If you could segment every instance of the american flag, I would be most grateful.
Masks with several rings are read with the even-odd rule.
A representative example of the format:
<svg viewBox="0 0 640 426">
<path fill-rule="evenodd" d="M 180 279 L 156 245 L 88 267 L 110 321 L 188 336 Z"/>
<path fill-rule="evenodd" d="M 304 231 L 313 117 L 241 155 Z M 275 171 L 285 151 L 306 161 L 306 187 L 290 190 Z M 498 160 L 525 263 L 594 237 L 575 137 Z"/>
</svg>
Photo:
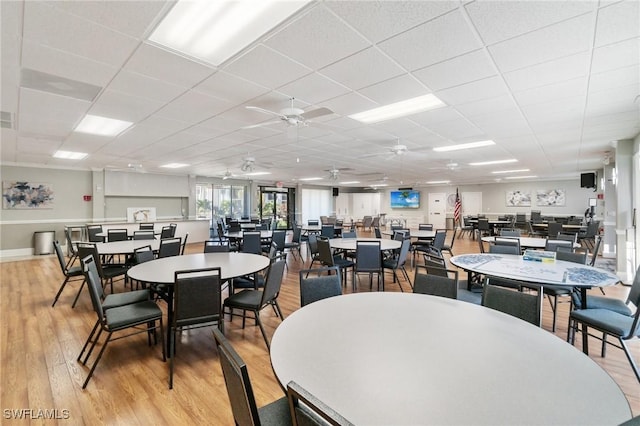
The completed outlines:
<svg viewBox="0 0 640 426">
<path fill-rule="evenodd" d="M 462 209 L 461 200 L 459 194 L 458 189 L 456 189 L 456 195 L 454 211 L 454 224 L 460 222 L 461 210 Z"/>
</svg>

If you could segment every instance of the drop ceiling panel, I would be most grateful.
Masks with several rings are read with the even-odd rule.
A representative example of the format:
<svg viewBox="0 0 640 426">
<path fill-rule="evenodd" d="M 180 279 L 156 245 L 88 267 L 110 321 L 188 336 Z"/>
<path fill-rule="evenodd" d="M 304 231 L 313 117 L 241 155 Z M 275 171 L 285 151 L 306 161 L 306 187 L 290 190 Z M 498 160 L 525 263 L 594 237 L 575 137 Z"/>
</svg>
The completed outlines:
<svg viewBox="0 0 640 426">
<path fill-rule="evenodd" d="M 590 35 L 592 31 L 593 16 L 587 14 L 560 23 L 490 46 L 489 50 L 499 69 L 503 72 L 507 72 L 585 51 L 590 50 Z"/>
<path fill-rule="evenodd" d="M 634 66 L 629 66 L 609 71 L 591 75 L 589 83 L 589 92 L 595 92 L 608 89 L 624 86 L 638 84 L 640 81 L 640 76 L 638 72 L 638 68 Z"/>
<path fill-rule="evenodd" d="M 322 74 L 327 76 L 343 85 L 356 90 L 397 76 L 403 73 L 403 69 L 396 64 L 376 48 L 371 47 L 339 61 L 320 70 Z M 366 73 L 362 73 L 363 68 L 370 71 Z"/>
<path fill-rule="evenodd" d="M 457 120 L 437 123 L 430 124 L 429 129 L 430 130 L 444 138 L 454 141 L 458 141 L 467 138 L 474 138 L 476 137 L 486 139 L 484 132 L 466 119 Z"/>
<path fill-rule="evenodd" d="M 430 93 L 430 89 L 426 87 L 410 74 L 404 74 L 364 88 L 357 92 L 381 105 L 385 105 L 415 97 Z"/>
<path fill-rule="evenodd" d="M 128 121 L 135 123 L 144 119 L 162 107 L 164 103 L 159 101 L 128 95 L 122 92 L 113 90 L 105 90 L 89 111 L 90 114 Z"/>
<path fill-rule="evenodd" d="M 507 93 L 507 88 L 502 79 L 496 76 L 458 86 L 448 89 L 446 89 L 435 92 L 438 97 L 447 104 L 453 106 L 483 99 L 493 98 Z"/>
<path fill-rule="evenodd" d="M 328 65 L 339 59 L 346 57 L 366 48 L 368 44 L 366 40 L 346 25 L 323 5 L 318 5 L 305 14 L 270 37 L 265 44 L 287 56 L 296 58 L 298 62 L 303 64 L 312 69 L 317 69 Z"/>
<path fill-rule="evenodd" d="M 279 91 L 303 101 L 313 104 L 321 104 L 323 101 L 348 93 L 350 89 L 318 73 L 312 73 L 278 88 Z"/>
<path fill-rule="evenodd" d="M 158 111 L 157 115 L 161 117 L 165 117 L 194 124 L 209 118 L 231 107 L 230 102 L 221 99 L 205 95 L 201 93 L 191 90 L 182 95 L 178 98 Z"/>
<path fill-rule="evenodd" d="M 110 28 L 116 31 L 138 38 L 142 37 L 156 18 L 166 5 L 172 2 L 161 0 L 156 0 L 152 1 L 131 1 L 121 2 L 105 1 L 93 1 L 53 2 L 53 6 L 66 12 Z"/>
<path fill-rule="evenodd" d="M 485 43 L 492 44 L 509 39 L 582 14 L 591 12 L 595 9 L 594 2 L 582 1 L 565 1 L 561 2 L 547 1 L 532 1 L 502 1 L 472 2 L 464 6 L 472 21 Z"/>
<path fill-rule="evenodd" d="M 478 49 L 481 45 L 467 25 L 460 11 L 455 10 L 449 13 L 387 40 L 379 44 L 379 47 L 406 69 L 411 71 L 425 67 Z"/>
<path fill-rule="evenodd" d="M 640 36 L 640 3 L 635 0 L 628 0 L 599 9 L 597 27 L 596 31 L 595 46 L 598 47 L 617 42 L 627 39 Z"/>
<path fill-rule="evenodd" d="M 587 77 L 581 77 L 575 79 L 526 90 L 514 93 L 514 98 L 520 106 L 525 106 L 539 103 L 543 103 L 582 95 L 587 84 Z"/>
<path fill-rule="evenodd" d="M 427 2 L 415 1 L 402 2 L 398 1 L 358 2 L 335 1 L 327 2 L 327 6 L 338 13 L 352 26 L 369 40 L 376 43 L 403 32 L 452 10 L 459 6 L 457 1 L 431 1 Z"/>
<path fill-rule="evenodd" d="M 124 66 L 124 69 L 128 70 L 180 86 L 187 88 L 191 88 L 212 74 L 214 69 L 172 53 L 168 51 L 146 43 L 142 43 L 135 51 L 131 57 Z"/>
<path fill-rule="evenodd" d="M 208 78 L 194 88 L 197 91 L 212 96 L 234 102 L 241 102 L 248 101 L 269 92 L 268 88 L 255 84 L 250 81 L 240 78 L 234 75 L 220 70 Z"/>
<path fill-rule="evenodd" d="M 104 27 L 92 24 L 84 19 L 71 15 L 51 6 L 51 3 L 26 1 L 25 6 L 24 19 L 24 38 L 35 43 L 40 43 L 50 47 L 115 66 L 121 66 L 135 49 L 139 42 L 135 39 Z"/>
<path fill-rule="evenodd" d="M 511 95 L 505 94 L 505 95 L 489 98 L 462 104 L 456 105 L 455 109 L 468 118 L 489 113 L 498 114 L 502 112 L 502 111 L 516 109 L 517 106 Z"/>
<path fill-rule="evenodd" d="M 323 105 L 338 114 L 346 116 L 381 106 L 356 93 L 353 92 L 325 101 Z"/>
<path fill-rule="evenodd" d="M 310 69 L 263 45 L 259 45 L 224 67 L 224 70 L 243 78 L 250 80 L 259 85 L 273 89 L 298 79 L 305 75 L 311 73 Z"/>
<path fill-rule="evenodd" d="M 178 121 L 154 116 L 149 118 L 142 122 L 135 125 L 117 137 L 116 142 L 118 146 L 129 145 L 137 145 L 144 146 L 173 134 L 188 127 L 188 123 Z"/>
<path fill-rule="evenodd" d="M 53 131 L 52 135 L 59 136 L 64 136 L 71 131 L 84 115 L 91 104 L 88 102 L 44 92 L 22 88 L 20 91 L 20 109 L 19 113 L 20 129 L 20 133 L 37 133 L 48 134 L 47 131 Z"/>
<path fill-rule="evenodd" d="M 514 91 L 519 91 L 572 79 L 588 75 L 590 56 L 587 52 L 581 53 L 550 61 L 513 71 L 502 74 L 509 87 Z"/>
<path fill-rule="evenodd" d="M 496 75 L 496 70 L 490 58 L 483 49 L 481 49 L 437 64 L 414 71 L 413 75 L 433 90 L 439 90 L 482 79 Z"/>
<path fill-rule="evenodd" d="M 108 89 L 125 93 L 132 96 L 149 99 L 166 103 L 177 97 L 185 92 L 185 88 L 181 86 L 171 84 L 145 75 L 130 71 L 122 70 L 115 77 L 108 87 Z"/>
<path fill-rule="evenodd" d="M 498 114 L 489 114 L 480 116 L 476 116 L 470 120 L 489 137 L 494 140 L 506 137 L 511 137 L 531 134 L 531 130 L 527 122 L 519 111 L 515 110 L 505 110 Z"/>
<path fill-rule="evenodd" d="M 594 49 L 593 54 L 592 67 L 591 72 L 598 73 L 633 65 L 637 65 L 640 61 L 640 37 L 631 39 Z"/>
</svg>

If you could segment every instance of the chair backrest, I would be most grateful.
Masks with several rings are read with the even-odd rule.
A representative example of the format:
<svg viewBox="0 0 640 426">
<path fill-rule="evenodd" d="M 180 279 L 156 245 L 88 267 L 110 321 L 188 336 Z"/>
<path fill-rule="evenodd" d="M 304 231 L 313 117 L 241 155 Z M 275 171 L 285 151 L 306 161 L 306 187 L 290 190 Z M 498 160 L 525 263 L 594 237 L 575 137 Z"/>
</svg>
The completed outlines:
<svg viewBox="0 0 640 426">
<path fill-rule="evenodd" d="M 107 232 L 107 241 L 109 242 L 122 241 L 126 241 L 128 238 L 128 233 L 127 229 L 108 229 Z"/>
<path fill-rule="evenodd" d="M 586 232 L 585 233 L 585 237 L 588 238 L 593 238 L 597 235 L 599 228 L 599 221 L 591 221 L 587 226 Z"/>
<path fill-rule="evenodd" d="M 474 232 L 476 232 L 476 238 L 478 242 L 479 246 L 479 252 L 481 253 L 485 253 L 484 243 L 482 240 L 482 231 L 479 229 L 478 229 Z"/>
<path fill-rule="evenodd" d="M 489 247 L 489 253 L 500 254 L 504 254 L 519 255 L 521 254 L 520 250 L 518 246 L 504 245 L 499 245 L 491 244 Z"/>
<path fill-rule="evenodd" d="M 95 234 L 103 233 L 102 225 L 87 225 L 86 228 L 89 242 L 104 242 L 104 237 L 100 237 Z"/>
<path fill-rule="evenodd" d="M 298 245 L 301 241 L 302 233 L 302 227 L 298 225 L 294 225 L 292 237 L 291 242 L 294 243 L 298 243 Z"/>
<path fill-rule="evenodd" d="M 221 276 L 221 271 L 219 267 L 177 271 L 174 275 L 174 304 L 173 327 L 180 327 L 213 322 L 221 323 L 222 319 Z"/>
<path fill-rule="evenodd" d="M 380 223 L 380 216 L 375 216 L 373 218 L 371 226 L 374 227 L 379 227 Z"/>
<path fill-rule="evenodd" d="M 171 233 L 171 237 L 175 237 L 177 229 L 177 224 L 175 223 L 170 223 Z"/>
<path fill-rule="evenodd" d="M 445 297 L 453 299 L 457 299 L 458 287 L 458 270 L 453 270 L 450 271 L 444 270 L 446 276 L 432 274 L 428 273 L 427 268 L 421 265 L 416 265 L 414 282 L 413 285 L 413 292 L 415 293 L 431 295 Z M 453 279 L 448 276 L 449 273 L 453 274 Z"/>
<path fill-rule="evenodd" d="M 176 256 L 180 255 L 181 251 L 181 238 L 177 237 L 178 238 L 171 238 L 161 239 L 158 252 L 158 258 L 162 258 L 167 257 Z"/>
<path fill-rule="evenodd" d="M 573 243 L 577 243 L 577 233 L 558 233 L 555 239 L 557 240 L 570 241 Z"/>
<path fill-rule="evenodd" d="M 55 240 L 53 243 L 54 249 L 58 259 L 61 269 L 62 273 L 66 276 L 68 272 L 68 270 L 62 249 L 58 240 Z"/>
<path fill-rule="evenodd" d="M 71 238 L 71 232 L 69 228 L 65 226 L 64 231 L 67 248 L 72 255 L 77 255 L 77 250 Z"/>
<path fill-rule="evenodd" d="M 562 223 L 554 222 L 549 222 L 547 226 L 547 232 L 548 238 L 552 239 L 556 239 L 557 235 L 562 232 L 563 228 L 563 227 Z"/>
<path fill-rule="evenodd" d="M 488 219 L 484 218 L 479 218 L 478 221 L 478 229 L 482 231 L 489 231 L 490 229 L 489 223 Z"/>
<path fill-rule="evenodd" d="M 452 249 L 454 244 L 457 231 L 457 227 L 454 227 L 451 239 L 451 241 L 448 247 L 450 248 L 448 249 Z"/>
<path fill-rule="evenodd" d="M 520 241 L 518 237 L 504 237 L 500 236 L 502 237 L 495 237 L 494 241 L 494 245 L 499 246 L 513 246 L 517 248 L 517 254 L 521 253 Z"/>
<path fill-rule="evenodd" d="M 342 426 L 353 426 L 353 424 L 309 392 L 293 381 L 287 383 L 287 396 L 289 403 L 290 413 L 293 426 L 321 425 Z"/>
<path fill-rule="evenodd" d="M 171 238 L 172 236 L 172 228 L 169 226 L 163 226 L 161 232 L 160 238 L 162 239 Z"/>
<path fill-rule="evenodd" d="M 636 308 L 636 318 L 638 317 L 640 310 L 640 265 L 635 274 L 634 280 L 633 282 L 627 298 L 627 303 L 632 303 Z"/>
<path fill-rule="evenodd" d="M 77 246 L 78 251 L 78 255 L 80 259 L 86 258 L 88 256 L 92 256 L 94 262 L 100 278 L 104 278 L 103 275 L 102 266 L 98 252 L 95 243 L 79 242 Z"/>
<path fill-rule="evenodd" d="M 342 238 L 357 238 L 357 234 L 356 231 L 345 231 L 347 232 L 342 232 Z M 378 230 L 379 232 L 379 229 Z"/>
<path fill-rule="evenodd" d="M 504 228 L 500 230 L 500 236 L 507 237 L 520 237 L 521 235 L 521 230 L 519 229 L 504 229 Z"/>
<path fill-rule="evenodd" d="M 154 259 L 155 257 L 151 245 L 148 245 L 134 249 L 134 259 L 136 264 L 143 263 Z"/>
<path fill-rule="evenodd" d="M 321 228 L 321 236 L 323 236 L 329 238 L 333 238 L 335 233 L 335 230 L 334 225 L 330 224 L 323 224 Z"/>
<path fill-rule="evenodd" d="M 342 294 L 341 274 L 339 272 L 339 267 L 328 267 L 302 270 L 299 272 L 300 292 L 300 301 L 301 307 L 305 306 L 316 301 Z M 307 276 L 310 274 L 317 274 L 317 276 Z"/>
<path fill-rule="evenodd" d="M 419 230 L 428 231 L 432 231 L 433 229 L 433 224 L 419 224 L 418 227 Z"/>
<path fill-rule="evenodd" d="M 372 216 L 364 216 L 363 219 L 363 227 L 371 227 L 373 223 L 373 219 Z"/>
<path fill-rule="evenodd" d="M 433 241 L 431 247 L 437 251 L 439 251 L 443 249 L 445 242 L 447 229 L 439 229 L 435 231 L 435 236 Z"/>
<path fill-rule="evenodd" d="M 317 234 L 310 234 L 309 233 L 307 242 L 309 249 L 309 253 L 312 257 L 318 254 L 317 238 Z"/>
<path fill-rule="evenodd" d="M 531 220 L 540 220 L 541 218 L 541 211 L 537 210 L 531 210 L 530 215 Z"/>
<path fill-rule="evenodd" d="M 411 243 L 409 239 L 404 239 L 401 244 L 401 245 L 397 260 L 397 267 L 402 267 L 405 265 L 408 255 L 410 247 L 410 243 Z"/>
<path fill-rule="evenodd" d="M 187 244 L 187 240 L 189 235 L 189 233 L 185 233 L 185 235 L 182 241 L 180 253 L 180 255 L 184 255 L 185 249 Z"/>
<path fill-rule="evenodd" d="M 556 259 L 559 260 L 565 261 L 582 264 L 587 264 L 588 252 L 584 251 L 569 252 L 560 250 L 556 252 Z"/>
<path fill-rule="evenodd" d="M 491 285 L 491 279 L 489 276 L 485 281 L 481 304 L 486 307 L 494 309 L 516 317 L 528 322 L 539 327 L 541 325 L 542 293 L 538 291 L 534 294 L 513 290 L 502 287 Z"/>
<path fill-rule="evenodd" d="M 382 268 L 381 247 L 381 241 L 356 241 L 356 256 L 355 271 L 360 272 L 380 272 Z"/>
<path fill-rule="evenodd" d="M 102 306 L 102 301 L 104 298 L 103 287 L 97 268 L 94 257 L 91 255 L 81 258 L 81 264 L 90 294 L 92 305 L 99 319 L 101 324 L 107 323 Z"/>
<path fill-rule="evenodd" d="M 284 273 L 284 269 L 286 265 L 286 261 L 283 257 L 283 259 L 276 260 L 271 263 L 268 270 L 262 295 L 261 306 L 263 306 L 276 299 L 280 291 Z"/>
<path fill-rule="evenodd" d="M 230 403 L 234 419 L 236 425 L 260 425 L 257 406 L 255 400 L 246 364 L 234 349 L 224 335 L 219 329 L 215 328 L 213 332 L 217 347 L 221 366 Z"/>
<path fill-rule="evenodd" d="M 334 266 L 334 262 L 333 255 L 328 238 L 322 236 L 318 236 L 317 239 L 318 259 L 323 265 L 328 266 Z"/>
<path fill-rule="evenodd" d="M 136 240 L 151 240 L 155 239 L 154 231 L 152 230 L 136 230 L 133 235 L 133 239 Z"/>
<path fill-rule="evenodd" d="M 230 250 L 229 241 L 212 240 L 208 240 L 204 242 L 204 248 L 203 253 L 227 252 L 231 251 Z"/>
<path fill-rule="evenodd" d="M 286 240 L 286 230 L 275 230 L 273 231 L 272 232 L 272 237 L 271 241 L 276 244 L 277 248 L 278 251 L 282 251 L 284 249 Z"/>
<path fill-rule="evenodd" d="M 382 235 L 379 227 L 374 227 L 374 232 L 375 238 L 382 238 Z"/>
<path fill-rule="evenodd" d="M 516 223 L 522 223 L 526 222 L 526 214 L 522 213 L 516 213 Z"/>
<path fill-rule="evenodd" d="M 573 243 L 570 241 L 562 240 L 548 239 L 546 242 L 545 246 L 545 250 L 554 252 L 558 251 L 558 248 L 564 249 L 569 251 L 573 251 Z"/>
<path fill-rule="evenodd" d="M 139 225 L 139 230 L 149 230 L 153 231 L 154 229 L 154 223 L 147 223 L 141 222 Z"/>
<path fill-rule="evenodd" d="M 245 253 L 260 254 L 262 253 L 261 242 L 261 231 L 243 231 L 243 237 L 241 249 L 241 252 Z"/>
<path fill-rule="evenodd" d="M 319 220 L 307 220 L 307 225 L 310 226 L 318 226 L 319 224 Z"/>
<path fill-rule="evenodd" d="M 444 258 L 431 253 L 424 253 L 424 266 L 427 274 L 436 275 L 444 277 L 448 277 L 446 266 L 446 262 Z"/>
</svg>

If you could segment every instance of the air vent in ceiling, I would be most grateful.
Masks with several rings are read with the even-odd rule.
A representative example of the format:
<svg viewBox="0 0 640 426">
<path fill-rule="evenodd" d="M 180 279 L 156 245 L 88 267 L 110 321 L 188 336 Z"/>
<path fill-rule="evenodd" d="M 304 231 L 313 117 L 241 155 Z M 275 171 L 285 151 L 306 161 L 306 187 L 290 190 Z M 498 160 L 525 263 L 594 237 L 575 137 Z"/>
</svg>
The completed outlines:
<svg viewBox="0 0 640 426">
<path fill-rule="evenodd" d="M 98 94 L 102 89 L 101 87 L 41 72 L 24 68 L 21 71 L 21 87 L 47 92 L 59 95 L 87 101 L 93 101 Z"/>
</svg>

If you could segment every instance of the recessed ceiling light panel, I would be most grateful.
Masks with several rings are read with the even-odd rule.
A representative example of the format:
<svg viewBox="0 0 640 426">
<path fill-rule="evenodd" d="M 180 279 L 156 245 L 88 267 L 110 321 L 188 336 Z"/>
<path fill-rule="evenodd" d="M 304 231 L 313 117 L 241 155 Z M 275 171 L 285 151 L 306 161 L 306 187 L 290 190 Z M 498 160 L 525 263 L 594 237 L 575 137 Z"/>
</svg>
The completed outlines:
<svg viewBox="0 0 640 426">
<path fill-rule="evenodd" d="M 506 174 L 511 173 L 528 172 L 531 170 L 529 169 L 516 169 L 512 170 L 507 170 L 493 171 L 490 173 L 495 174 Z"/>
<path fill-rule="evenodd" d="M 86 158 L 89 155 L 86 153 L 79 152 L 63 151 L 59 150 L 54 153 L 52 157 L 64 159 L 79 160 Z"/>
<path fill-rule="evenodd" d="M 445 152 L 458 150 L 469 149 L 488 146 L 495 145 L 495 142 L 491 140 L 486 140 L 484 141 L 480 141 L 468 143 L 454 145 L 437 147 L 433 148 L 433 151 L 440 152 Z"/>
<path fill-rule="evenodd" d="M 188 166 L 188 164 L 178 163 L 167 163 L 169 164 L 162 165 L 159 167 L 166 168 L 170 168 L 174 169 L 186 167 Z"/>
<path fill-rule="evenodd" d="M 443 102 L 433 94 L 428 94 L 398 102 L 355 114 L 349 115 L 349 117 L 355 120 L 366 123 L 373 123 L 402 117 L 445 106 Z"/>
<path fill-rule="evenodd" d="M 495 160 L 491 161 L 479 162 L 469 163 L 469 165 L 474 166 L 480 166 L 498 164 L 513 163 L 519 161 L 516 159 L 508 159 L 504 160 Z"/>
<path fill-rule="evenodd" d="M 92 134 L 102 136 L 117 136 L 132 125 L 134 123 L 131 122 L 88 114 L 87 113 L 75 129 L 76 132 Z"/>
</svg>

